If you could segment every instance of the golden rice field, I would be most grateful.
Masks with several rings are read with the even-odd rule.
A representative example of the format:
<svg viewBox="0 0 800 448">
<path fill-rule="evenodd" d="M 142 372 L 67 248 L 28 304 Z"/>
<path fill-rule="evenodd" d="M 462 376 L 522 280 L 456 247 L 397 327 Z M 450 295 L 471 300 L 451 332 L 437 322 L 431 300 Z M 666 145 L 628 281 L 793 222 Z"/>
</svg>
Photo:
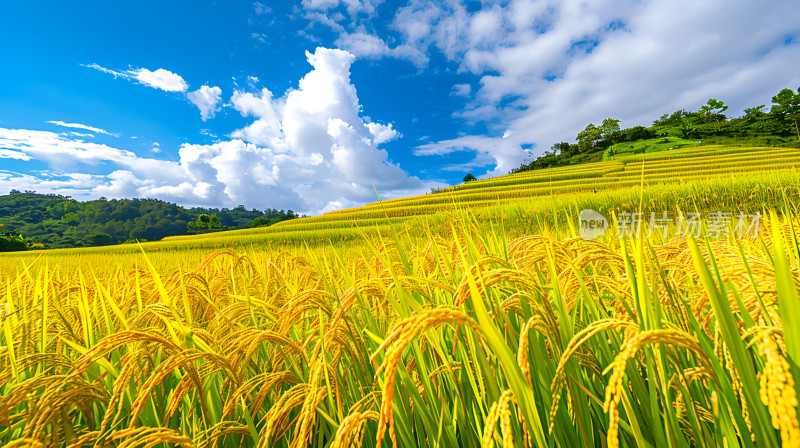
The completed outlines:
<svg viewBox="0 0 800 448">
<path fill-rule="evenodd" d="M 0 255 L 0 442 L 6 446 L 391 447 L 684 447 L 688 446 L 757 447 L 800 446 L 796 382 L 800 379 L 800 248 L 797 149 L 693 148 L 473 182 L 432 195 L 392 200 L 259 229 L 171 239 L 138 245 Z M 611 217 L 634 211 L 726 211 L 764 214 L 757 238 L 737 238 L 732 227 L 721 238 L 681 237 L 616 238 L 612 231 L 590 242 L 578 237 L 577 215 L 587 207 Z"/>
</svg>

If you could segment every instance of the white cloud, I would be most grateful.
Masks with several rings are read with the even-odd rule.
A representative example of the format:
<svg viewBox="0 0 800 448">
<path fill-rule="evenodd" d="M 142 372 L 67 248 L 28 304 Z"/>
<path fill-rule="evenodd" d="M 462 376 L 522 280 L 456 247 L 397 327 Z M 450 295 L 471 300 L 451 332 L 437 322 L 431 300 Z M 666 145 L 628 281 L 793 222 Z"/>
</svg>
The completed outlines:
<svg viewBox="0 0 800 448">
<path fill-rule="evenodd" d="M 28 155 L 23 152 L 6 149 L 0 149 L 0 158 L 16 159 L 19 160 L 27 161 L 31 159 Z"/>
<path fill-rule="evenodd" d="M 183 78 L 179 75 L 170 71 L 160 68 L 154 71 L 142 68 L 134 69 L 124 71 L 117 71 L 103 67 L 95 63 L 82 66 L 90 68 L 113 75 L 115 78 L 119 77 L 130 80 L 134 80 L 144 85 L 169 92 L 184 92 L 188 89 L 188 85 Z"/>
<path fill-rule="evenodd" d="M 262 15 L 272 13 L 273 11 L 271 8 L 259 2 L 254 2 L 253 5 L 254 11 L 256 15 Z"/>
<path fill-rule="evenodd" d="M 451 92 L 451 95 L 458 96 L 466 97 L 470 96 L 472 90 L 471 85 L 467 83 L 453 85 Z"/>
<path fill-rule="evenodd" d="M 335 42 L 336 46 L 349 52 L 360 58 L 377 59 L 384 57 L 391 57 L 399 59 L 407 59 L 414 63 L 417 67 L 424 67 L 428 62 L 428 57 L 416 48 L 410 45 L 400 45 L 392 48 L 382 39 L 375 35 L 363 32 L 356 32 L 352 33 L 342 32 Z"/>
<path fill-rule="evenodd" d="M 218 86 L 210 87 L 204 84 L 201 88 L 195 91 L 187 93 L 187 98 L 198 107 L 201 113 L 201 117 L 203 121 L 214 117 L 215 113 L 218 109 L 217 104 L 219 103 L 222 91 Z"/>
<path fill-rule="evenodd" d="M 364 25 L 378 17 L 377 7 L 384 0 L 303 0 L 302 5 L 305 11 L 305 19 L 309 21 L 311 26 L 318 24 L 328 28 L 339 36 L 334 41 L 335 46 L 351 53 L 359 58 L 370 59 L 378 59 L 386 57 L 409 60 L 418 68 L 428 65 L 429 59 L 423 50 L 414 45 L 402 43 L 398 45 L 394 45 L 369 30 L 374 27 Z M 319 42 L 317 38 L 302 30 L 300 34 L 315 42 Z"/>
<path fill-rule="evenodd" d="M 414 154 L 420 156 L 445 155 L 457 152 L 475 152 L 475 157 L 472 161 L 462 164 L 445 166 L 441 169 L 449 171 L 465 171 L 475 168 L 481 168 L 494 165 L 494 168 L 481 177 L 492 177 L 507 174 L 510 170 L 519 166 L 521 160 L 527 157 L 528 152 L 522 149 L 519 144 L 508 138 L 496 138 L 484 136 L 464 136 L 458 138 L 425 144 L 414 149 Z"/>
<path fill-rule="evenodd" d="M 339 0 L 303 0 L 302 4 L 305 9 L 316 10 L 328 10 L 337 7 L 339 4 Z"/>
<path fill-rule="evenodd" d="M 184 81 L 182 77 L 170 71 L 160 68 L 154 71 L 142 68 L 134 70 L 128 72 L 142 84 L 169 92 L 182 92 L 188 90 L 188 84 Z"/>
<path fill-rule="evenodd" d="M 392 124 L 385 125 L 377 123 L 367 123 L 368 130 L 372 134 L 373 138 L 375 144 L 380 144 L 384 142 L 392 140 L 400 137 L 400 134 L 394 129 Z"/>
<path fill-rule="evenodd" d="M 244 116 L 255 117 L 253 123 L 232 133 L 233 139 L 208 145 L 182 144 L 176 162 L 138 156 L 132 152 L 43 131 L 0 129 L 0 156 L 41 160 L 68 173 L 51 178 L 0 172 L 0 188 L 18 184 L 31 189 L 64 193 L 79 197 L 156 197 L 188 205 L 233 206 L 244 203 L 251 207 L 291 208 L 300 212 L 313 213 L 362 204 L 375 200 L 373 183 L 383 197 L 393 197 L 422 192 L 440 184 L 422 182 L 388 161 L 388 154 L 377 145 L 399 135 L 392 126 L 366 122 L 359 116 L 361 107 L 355 89 L 350 80 L 350 66 L 355 56 L 344 51 L 320 48 L 306 55 L 313 69 L 300 80 L 298 87 L 275 99 L 269 90 L 263 89 L 258 95 L 236 91 L 231 99 L 232 106 Z M 69 171 L 86 164 L 107 167 L 108 174 L 82 177 Z"/>
<path fill-rule="evenodd" d="M 55 174 L 44 172 L 36 176 L 4 170 L 0 170 L 0 192 L 5 191 L 7 192 L 13 189 L 22 190 L 29 190 L 41 192 L 55 192 L 64 195 L 68 195 L 76 198 L 85 199 L 96 198 L 101 195 L 92 195 L 90 192 L 104 181 L 103 177 L 79 173 L 59 174 Z"/>
<path fill-rule="evenodd" d="M 354 18 L 359 14 L 374 15 L 376 10 L 376 6 L 384 1 L 382 0 L 302 0 L 302 7 L 308 11 L 319 11 L 326 12 L 338 8 L 340 5 L 344 7 L 349 15 Z"/>
<path fill-rule="evenodd" d="M 344 33 L 336 40 L 336 46 L 344 49 L 352 53 L 358 57 L 362 57 L 373 58 L 391 55 L 391 50 L 385 42 L 380 38 L 374 35 L 362 32 L 357 32 L 352 34 Z"/>
<path fill-rule="evenodd" d="M 99 128 L 77 123 L 68 123 L 61 121 L 46 121 L 46 123 L 53 124 L 58 126 L 71 128 L 88 130 L 97 133 L 109 135 L 113 135 L 108 132 L 104 130 Z M 81 134 L 78 136 L 85 136 L 88 134 Z M 73 134 L 78 135 L 77 132 Z"/>
<path fill-rule="evenodd" d="M 110 74 L 114 76 L 114 78 L 121 77 L 127 79 L 131 76 L 129 73 L 112 70 L 107 68 L 103 67 L 96 63 L 90 64 L 79 64 L 85 67 L 94 69 L 104 73 Z"/>
<path fill-rule="evenodd" d="M 75 137 L 93 138 L 95 137 L 94 134 L 88 133 L 81 133 L 71 131 L 65 134 Z"/>
<path fill-rule="evenodd" d="M 96 166 L 109 162 L 125 168 L 143 177 L 151 175 L 157 178 L 167 179 L 173 174 L 177 165 L 173 162 L 138 157 L 135 153 L 106 145 L 80 140 L 74 140 L 52 132 L 21 129 L 10 129 L 0 128 L 0 149 L 10 151 L 20 152 L 32 159 L 43 161 L 61 170 L 69 170 L 83 164 Z"/>
<path fill-rule="evenodd" d="M 268 89 L 263 88 L 259 97 L 249 93 L 235 91 L 231 101 L 232 106 L 245 117 L 251 116 L 258 117 L 254 122 L 242 129 L 237 130 L 231 133 L 231 138 L 240 138 L 258 145 L 271 146 L 281 146 L 281 126 L 279 112 L 277 108 L 281 107 L 279 101 L 276 105 L 273 101 L 272 94 Z"/>
<path fill-rule="evenodd" d="M 376 145 L 398 135 L 391 125 L 367 124 L 359 115 L 360 107 L 355 88 L 350 81 L 350 65 L 354 59 L 353 55 L 344 51 L 318 48 L 315 53 L 307 53 L 308 61 L 314 68 L 299 83 L 299 87 L 276 100 L 268 89 L 263 89 L 258 96 L 248 93 L 236 92 L 231 100 L 232 106 L 244 116 L 254 116 L 258 118 L 250 125 L 231 134 L 233 138 L 240 138 L 257 145 L 268 146 L 271 152 L 261 156 L 274 161 L 281 184 L 294 185 L 293 191 L 305 201 L 309 210 L 321 211 L 331 203 L 353 205 L 374 199 L 372 183 L 389 196 L 411 191 L 422 192 L 425 186 L 419 179 L 410 177 L 398 167 L 387 162 L 387 153 Z M 264 166 L 264 173 L 274 173 L 268 164 Z"/>
</svg>

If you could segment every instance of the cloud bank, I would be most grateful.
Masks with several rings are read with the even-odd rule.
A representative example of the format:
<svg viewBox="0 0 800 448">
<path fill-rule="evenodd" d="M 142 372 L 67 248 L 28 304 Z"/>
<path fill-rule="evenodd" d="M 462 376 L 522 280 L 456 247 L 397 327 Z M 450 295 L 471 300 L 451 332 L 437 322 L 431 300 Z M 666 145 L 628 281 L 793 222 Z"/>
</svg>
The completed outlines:
<svg viewBox="0 0 800 448">
<path fill-rule="evenodd" d="M 360 105 L 355 87 L 350 80 L 350 67 L 355 58 L 351 53 L 335 49 L 317 48 L 315 53 L 305 53 L 312 68 L 299 82 L 299 86 L 276 99 L 267 88 L 257 93 L 235 92 L 230 103 L 243 117 L 253 117 L 252 123 L 231 133 L 231 139 L 207 145 L 185 143 L 180 148 L 177 162 L 140 156 L 132 152 L 101 144 L 72 139 L 52 132 L 18 129 L 0 129 L 0 157 L 42 161 L 62 171 L 48 171 L 37 176 L 0 170 L 0 189 L 22 188 L 67 194 L 83 198 L 100 197 L 156 197 L 184 204 L 234 207 L 239 204 L 260 208 L 289 208 L 306 213 L 317 213 L 374 201 L 373 183 L 381 194 L 390 197 L 419 193 L 433 186 L 405 173 L 398 165 L 388 162 L 388 154 L 378 145 L 399 135 L 392 125 L 368 122 L 360 116 Z M 219 92 L 204 86 L 195 97 L 199 108 L 210 114 L 217 102 Z M 113 171 L 105 175 L 86 175 L 76 172 L 79 167 L 113 165 Z"/>
</svg>

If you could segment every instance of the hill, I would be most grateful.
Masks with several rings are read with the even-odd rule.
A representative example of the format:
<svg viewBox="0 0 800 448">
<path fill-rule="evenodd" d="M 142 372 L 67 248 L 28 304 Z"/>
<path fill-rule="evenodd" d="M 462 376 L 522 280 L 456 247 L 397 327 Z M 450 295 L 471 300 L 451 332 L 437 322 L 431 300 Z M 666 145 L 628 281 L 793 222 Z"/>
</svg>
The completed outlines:
<svg viewBox="0 0 800 448">
<path fill-rule="evenodd" d="M 279 221 L 296 217 L 295 212 L 270 209 L 263 211 L 245 209 L 243 205 L 230 209 L 185 208 L 172 203 L 154 199 L 136 199 L 108 200 L 104 198 L 82 202 L 68 196 L 12 191 L 10 195 L 0 196 L 0 232 L 10 236 L 23 235 L 31 242 L 43 245 L 47 248 L 60 248 L 107 245 L 133 240 L 154 241 L 169 236 L 220 230 L 248 228 L 252 226 L 269 225 Z"/>
<path fill-rule="evenodd" d="M 576 135 L 576 143 L 562 142 L 556 143 L 540 157 L 522 164 L 516 171 L 524 171 L 604 160 L 614 154 L 645 153 L 694 146 L 699 142 L 709 145 L 788 147 L 800 148 L 800 89 L 796 92 L 787 88 L 772 97 L 769 111 L 764 104 L 745 109 L 743 116 L 730 118 L 723 113 L 729 108 L 723 101 L 711 97 L 698 111 L 679 110 L 669 114 L 663 114 L 648 127 L 638 126 L 624 129 L 620 127 L 620 119 L 604 118 L 600 125 L 589 124 Z"/>
</svg>

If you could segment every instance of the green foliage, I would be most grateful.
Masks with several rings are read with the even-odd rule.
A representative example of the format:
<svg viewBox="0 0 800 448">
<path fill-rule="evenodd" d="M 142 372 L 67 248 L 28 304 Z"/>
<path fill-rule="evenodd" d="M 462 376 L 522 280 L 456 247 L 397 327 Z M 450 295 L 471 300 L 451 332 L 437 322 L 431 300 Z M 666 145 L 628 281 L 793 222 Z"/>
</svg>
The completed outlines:
<svg viewBox="0 0 800 448">
<path fill-rule="evenodd" d="M 196 220 L 188 223 L 188 228 L 190 233 L 203 233 L 215 231 L 224 230 L 225 228 L 219 218 L 216 214 L 200 214 Z"/>
<path fill-rule="evenodd" d="M 605 118 L 603 121 L 599 129 L 603 139 L 608 139 L 613 136 L 620 132 L 620 119 Z"/>
<path fill-rule="evenodd" d="M 115 244 L 116 241 L 110 235 L 106 233 L 99 232 L 88 236 L 85 241 L 85 246 L 105 246 Z"/>
<path fill-rule="evenodd" d="M 252 222 L 251 227 L 264 227 L 273 225 L 283 221 L 299 218 L 300 217 L 291 210 L 286 211 L 280 210 L 268 209 L 264 216 L 255 218 Z"/>
<path fill-rule="evenodd" d="M 684 148 L 697 146 L 697 140 L 693 140 L 676 137 L 663 137 L 659 138 L 642 139 L 634 141 L 618 143 L 608 148 L 614 153 L 614 157 L 630 154 L 649 153 L 659 152 L 674 149 Z M 604 160 L 611 159 L 607 152 L 604 156 Z"/>
<path fill-rule="evenodd" d="M 700 111 L 705 118 L 706 122 L 710 122 L 725 121 L 726 118 L 723 113 L 729 107 L 723 103 L 725 102 L 712 98 L 710 98 L 707 103 L 701 107 Z"/>
<path fill-rule="evenodd" d="M 681 123 L 680 130 L 682 138 L 687 139 L 693 137 L 695 134 L 696 128 L 690 119 L 686 118 L 682 118 Z"/>
<path fill-rule="evenodd" d="M 772 98 L 772 102 L 775 103 L 770 112 L 776 119 L 776 121 L 783 122 L 784 125 L 792 122 L 799 141 L 800 139 L 800 126 L 797 124 L 800 119 L 800 88 L 795 92 L 787 88 L 780 91 L 777 95 Z"/>
<path fill-rule="evenodd" d="M 601 129 L 596 127 L 593 123 L 590 123 L 585 129 L 578 134 L 576 138 L 578 142 L 579 149 L 583 151 L 590 150 L 594 146 L 597 141 L 601 140 L 602 136 Z"/>
<path fill-rule="evenodd" d="M 463 181 L 464 183 L 477 180 L 475 176 L 471 173 L 468 173 L 463 179 Z"/>
<path fill-rule="evenodd" d="M 22 251 L 30 249 L 29 241 L 21 235 L 5 234 L 0 234 L 0 252 Z"/>
</svg>

